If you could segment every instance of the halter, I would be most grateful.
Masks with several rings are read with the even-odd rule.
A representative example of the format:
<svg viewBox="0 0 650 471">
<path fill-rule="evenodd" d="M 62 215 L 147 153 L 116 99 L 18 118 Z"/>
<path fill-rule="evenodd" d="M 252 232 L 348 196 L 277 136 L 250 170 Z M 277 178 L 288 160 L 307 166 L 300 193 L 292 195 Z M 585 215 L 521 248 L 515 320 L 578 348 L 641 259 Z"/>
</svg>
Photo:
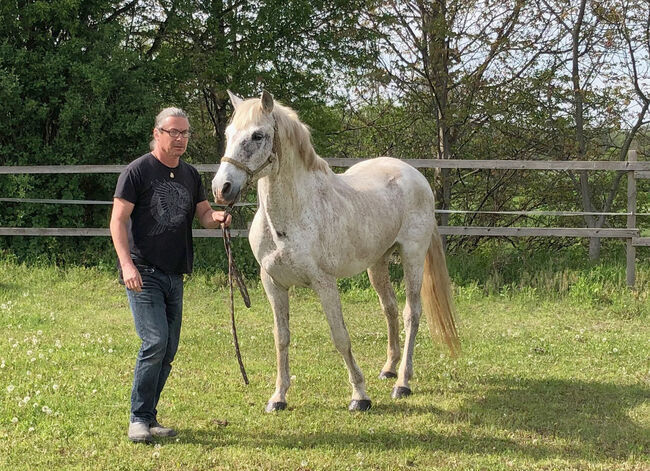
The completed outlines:
<svg viewBox="0 0 650 471">
<path fill-rule="evenodd" d="M 265 161 L 258 167 L 256 169 L 252 170 L 247 166 L 240 162 L 227 157 L 222 157 L 220 161 L 223 162 L 229 163 L 242 170 L 248 175 L 248 181 L 246 186 L 241 190 L 244 190 L 265 168 L 273 163 L 278 157 L 278 150 L 281 149 L 279 141 L 277 122 L 274 122 L 274 135 L 273 144 L 271 152 Z"/>
</svg>

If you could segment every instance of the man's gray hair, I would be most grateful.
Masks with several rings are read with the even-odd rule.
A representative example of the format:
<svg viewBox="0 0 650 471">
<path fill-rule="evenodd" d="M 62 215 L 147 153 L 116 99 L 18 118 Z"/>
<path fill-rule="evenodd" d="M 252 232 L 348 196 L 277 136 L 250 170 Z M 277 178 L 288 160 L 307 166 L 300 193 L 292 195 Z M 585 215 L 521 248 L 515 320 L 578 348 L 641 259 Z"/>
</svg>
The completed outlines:
<svg viewBox="0 0 650 471">
<path fill-rule="evenodd" d="M 188 116 L 185 111 L 180 108 L 176 107 L 167 107 L 162 110 L 155 118 L 155 123 L 154 127 L 160 129 L 164 121 L 169 117 L 175 117 L 184 118 L 189 120 Z M 155 146 L 155 139 L 152 139 L 150 143 L 150 149 L 153 150 Z"/>
</svg>

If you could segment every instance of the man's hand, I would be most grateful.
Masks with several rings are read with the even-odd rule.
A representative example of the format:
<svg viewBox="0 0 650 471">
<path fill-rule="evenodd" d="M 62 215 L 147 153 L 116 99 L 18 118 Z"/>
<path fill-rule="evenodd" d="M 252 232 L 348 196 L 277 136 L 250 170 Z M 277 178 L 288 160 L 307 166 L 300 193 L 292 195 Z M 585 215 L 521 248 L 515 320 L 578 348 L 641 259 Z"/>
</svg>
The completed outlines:
<svg viewBox="0 0 650 471">
<path fill-rule="evenodd" d="M 134 264 L 128 264 L 122 267 L 122 274 L 125 285 L 127 289 L 138 292 L 142 292 L 142 279 L 140 274 Z"/>
<path fill-rule="evenodd" d="M 219 229 L 222 223 L 227 227 L 231 224 L 231 216 L 224 211 L 214 211 L 206 199 L 197 204 L 196 210 L 196 214 L 202 226 L 208 229 Z"/>
<path fill-rule="evenodd" d="M 211 215 L 212 216 L 212 220 L 220 225 L 223 224 L 227 227 L 229 227 L 231 223 L 231 219 L 232 219 L 230 214 L 226 214 L 225 211 L 213 211 Z"/>
</svg>

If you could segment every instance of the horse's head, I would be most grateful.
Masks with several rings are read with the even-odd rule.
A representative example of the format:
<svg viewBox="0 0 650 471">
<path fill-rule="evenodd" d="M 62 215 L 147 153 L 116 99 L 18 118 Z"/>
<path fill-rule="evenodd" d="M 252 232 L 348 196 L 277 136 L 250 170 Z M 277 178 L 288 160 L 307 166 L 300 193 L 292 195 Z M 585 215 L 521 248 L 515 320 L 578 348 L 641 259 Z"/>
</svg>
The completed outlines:
<svg viewBox="0 0 650 471">
<path fill-rule="evenodd" d="M 276 153 L 276 138 L 277 130 L 272 112 L 274 107 L 273 96 L 264 90 L 260 97 L 246 100 L 240 98 L 228 91 L 234 110 L 233 117 L 225 132 L 227 142 L 224 156 L 217 172 L 212 182 L 212 190 L 216 201 L 221 204 L 230 204 L 236 202 L 247 186 L 254 184 L 258 179 L 270 174 L 277 161 Z"/>
</svg>

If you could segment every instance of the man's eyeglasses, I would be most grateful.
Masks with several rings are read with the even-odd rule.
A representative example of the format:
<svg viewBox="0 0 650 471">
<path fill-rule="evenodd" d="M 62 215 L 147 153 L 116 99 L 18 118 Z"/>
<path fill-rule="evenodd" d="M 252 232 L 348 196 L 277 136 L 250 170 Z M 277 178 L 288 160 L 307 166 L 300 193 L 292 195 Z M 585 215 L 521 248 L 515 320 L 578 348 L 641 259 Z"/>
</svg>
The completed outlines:
<svg viewBox="0 0 650 471">
<path fill-rule="evenodd" d="M 163 128 L 157 128 L 161 131 L 168 133 L 170 137 L 175 139 L 181 136 L 185 139 L 189 138 L 191 135 L 191 131 L 187 130 L 183 131 L 179 131 L 178 129 L 172 129 L 168 130 Z"/>
</svg>

